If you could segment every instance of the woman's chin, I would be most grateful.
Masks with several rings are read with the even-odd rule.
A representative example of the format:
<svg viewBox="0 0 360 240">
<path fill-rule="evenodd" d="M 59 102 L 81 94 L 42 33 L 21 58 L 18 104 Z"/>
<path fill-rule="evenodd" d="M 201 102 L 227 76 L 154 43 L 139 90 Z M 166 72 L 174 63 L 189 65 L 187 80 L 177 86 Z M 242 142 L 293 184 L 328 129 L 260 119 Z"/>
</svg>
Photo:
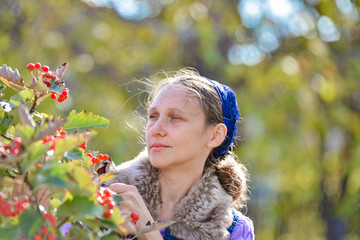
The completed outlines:
<svg viewBox="0 0 360 240">
<path fill-rule="evenodd" d="M 164 160 L 163 159 L 155 158 L 150 158 L 152 166 L 156 168 L 162 168 L 166 165 Z"/>
</svg>

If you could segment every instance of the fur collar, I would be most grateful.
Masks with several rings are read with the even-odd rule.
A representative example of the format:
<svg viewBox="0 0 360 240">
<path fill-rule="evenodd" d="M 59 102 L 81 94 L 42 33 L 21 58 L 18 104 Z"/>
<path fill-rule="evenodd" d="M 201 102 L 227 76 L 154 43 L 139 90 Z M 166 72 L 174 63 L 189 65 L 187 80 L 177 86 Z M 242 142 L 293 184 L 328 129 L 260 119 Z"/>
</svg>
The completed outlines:
<svg viewBox="0 0 360 240">
<path fill-rule="evenodd" d="M 174 215 L 174 219 L 176 223 L 170 226 L 170 234 L 178 239 L 195 240 L 211 240 L 215 239 L 219 240 L 228 239 L 229 235 L 227 228 L 231 225 L 233 218 L 231 208 L 232 197 L 228 195 L 219 182 L 214 167 L 210 167 L 205 170 L 202 177 L 176 205 Z M 116 169 L 117 176 L 106 184 L 118 182 L 135 185 L 142 196 L 150 212 L 154 218 L 159 214 L 161 206 L 159 177 L 159 171 L 151 165 L 146 149 L 135 158 L 135 159 L 119 165 Z"/>
</svg>

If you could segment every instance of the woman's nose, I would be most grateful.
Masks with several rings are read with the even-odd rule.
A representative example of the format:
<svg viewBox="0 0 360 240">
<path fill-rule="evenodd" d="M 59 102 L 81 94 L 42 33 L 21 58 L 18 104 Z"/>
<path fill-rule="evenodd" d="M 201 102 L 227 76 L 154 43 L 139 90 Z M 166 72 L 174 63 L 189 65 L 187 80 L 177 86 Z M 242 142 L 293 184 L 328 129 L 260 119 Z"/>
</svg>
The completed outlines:
<svg viewBox="0 0 360 240">
<path fill-rule="evenodd" d="M 153 125 L 151 128 L 151 134 L 154 136 L 165 136 L 167 133 L 166 128 L 166 124 L 163 119 L 159 118 Z"/>
</svg>

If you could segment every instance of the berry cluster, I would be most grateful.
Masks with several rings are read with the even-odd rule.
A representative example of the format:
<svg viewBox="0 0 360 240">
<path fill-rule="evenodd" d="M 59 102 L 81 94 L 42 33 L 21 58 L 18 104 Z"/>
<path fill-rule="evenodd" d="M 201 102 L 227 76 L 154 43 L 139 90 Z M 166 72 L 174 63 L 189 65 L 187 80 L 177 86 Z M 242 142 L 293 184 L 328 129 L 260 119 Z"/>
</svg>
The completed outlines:
<svg viewBox="0 0 360 240">
<path fill-rule="evenodd" d="M 34 71 L 36 69 L 38 73 L 39 78 L 35 78 L 38 82 L 40 77 L 41 80 L 42 78 L 42 82 L 48 87 L 52 86 L 52 82 L 55 82 L 56 76 L 51 72 L 49 67 L 45 65 L 41 66 L 41 64 L 39 63 L 34 63 L 36 64 L 30 63 L 27 66 L 27 67 L 30 71 Z M 57 92 L 52 92 L 51 97 L 51 99 L 56 100 L 56 98 L 58 102 L 62 102 L 66 100 L 68 96 L 69 90 L 68 88 L 64 88 L 60 94 L 59 93 L 59 97 L 57 97 Z M 40 70 L 41 68 L 41 72 Z"/>
<path fill-rule="evenodd" d="M 100 162 L 101 159 L 101 161 L 110 160 L 111 162 L 111 158 L 108 158 L 110 157 L 106 154 L 98 154 L 97 156 L 93 156 L 91 153 L 87 153 L 86 156 L 87 156 L 91 159 L 92 163 L 94 163 L 95 164 Z"/>
<path fill-rule="evenodd" d="M 27 66 L 27 68 L 31 71 L 37 70 L 39 74 L 39 76 L 42 76 L 42 79 L 43 83 L 49 87 L 51 86 L 51 80 L 55 80 L 56 76 L 52 73 L 49 71 L 49 67 L 45 65 L 41 66 L 41 65 L 39 62 L 34 64 L 33 63 L 29 63 Z M 42 72 L 40 72 L 40 67 L 41 69 Z M 37 78 L 36 80 L 38 81 L 39 79 Z"/>
<path fill-rule="evenodd" d="M 24 197 L 20 200 L 16 198 L 14 200 L 16 201 L 8 201 L 4 200 L 2 195 L 0 193 L 0 214 L 1 214 L 6 218 L 10 217 L 14 217 L 17 215 L 22 211 L 26 209 L 27 205 L 28 201 L 29 202 L 27 197 Z"/>
<path fill-rule="evenodd" d="M 66 131 L 62 130 L 62 128 L 60 128 L 56 131 L 58 132 L 54 135 L 52 135 L 46 136 L 43 140 L 43 144 L 50 142 L 51 144 L 49 150 L 55 150 L 56 140 L 56 138 L 65 138 L 67 134 Z"/>
<path fill-rule="evenodd" d="M 132 218 L 130 222 L 134 223 L 134 224 L 139 220 L 139 216 L 135 213 L 131 213 L 130 216 Z"/>
<path fill-rule="evenodd" d="M 57 239 L 56 234 L 54 233 L 50 233 L 49 229 L 48 228 L 43 226 L 40 231 L 39 231 L 34 235 L 33 240 L 53 240 Z M 57 227 L 57 223 L 55 217 L 52 215 L 48 213 L 44 213 L 43 215 L 43 219 L 48 220 L 53 227 L 55 228 Z M 26 239 L 25 237 L 21 236 L 21 239 Z M 45 223 L 47 226 L 46 220 Z"/>
<path fill-rule="evenodd" d="M 57 93 L 56 92 L 52 92 L 51 97 L 51 99 L 56 100 L 56 98 L 58 102 L 62 102 L 66 100 L 68 96 L 68 92 L 69 92 L 68 88 L 64 88 L 61 94 L 60 93 L 58 98 L 57 95 Z"/>
<path fill-rule="evenodd" d="M 49 213 L 44 213 L 43 215 L 43 219 L 48 220 L 55 229 L 57 226 L 57 222 L 55 216 L 54 216 Z"/>
<path fill-rule="evenodd" d="M 22 139 L 19 137 L 18 137 L 14 139 L 11 146 L 7 145 L 4 145 L 4 150 L 8 152 L 10 152 L 10 154 L 18 155 L 20 150 L 21 142 L 22 144 Z"/>
<path fill-rule="evenodd" d="M 104 211 L 105 211 L 103 215 L 105 218 L 109 218 L 113 213 L 113 209 L 116 205 L 116 204 L 113 198 L 113 194 L 112 191 L 107 188 L 101 188 L 100 191 L 97 192 L 97 201 L 102 207 L 103 205 Z"/>
<path fill-rule="evenodd" d="M 33 240 L 55 240 L 56 238 L 56 237 L 55 233 L 49 233 L 49 232 L 48 228 L 44 227 L 39 231 L 41 232 L 36 233 L 33 238 Z"/>
</svg>

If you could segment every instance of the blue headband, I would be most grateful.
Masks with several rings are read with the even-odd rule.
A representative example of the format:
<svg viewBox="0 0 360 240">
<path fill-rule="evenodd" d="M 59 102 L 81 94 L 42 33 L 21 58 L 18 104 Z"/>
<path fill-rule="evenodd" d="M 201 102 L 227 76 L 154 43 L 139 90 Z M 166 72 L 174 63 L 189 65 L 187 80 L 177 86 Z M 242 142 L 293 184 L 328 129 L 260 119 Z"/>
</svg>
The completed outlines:
<svg viewBox="0 0 360 240">
<path fill-rule="evenodd" d="M 212 83 L 216 90 L 222 103 L 223 121 L 227 128 L 227 134 L 224 140 L 221 145 L 214 149 L 213 156 L 216 158 L 225 155 L 234 141 L 237 134 L 237 122 L 240 116 L 240 112 L 239 111 L 235 94 L 232 89 L 224 85 L 217 82 L 218 81 L 207 79 Z"/>
</svg>

